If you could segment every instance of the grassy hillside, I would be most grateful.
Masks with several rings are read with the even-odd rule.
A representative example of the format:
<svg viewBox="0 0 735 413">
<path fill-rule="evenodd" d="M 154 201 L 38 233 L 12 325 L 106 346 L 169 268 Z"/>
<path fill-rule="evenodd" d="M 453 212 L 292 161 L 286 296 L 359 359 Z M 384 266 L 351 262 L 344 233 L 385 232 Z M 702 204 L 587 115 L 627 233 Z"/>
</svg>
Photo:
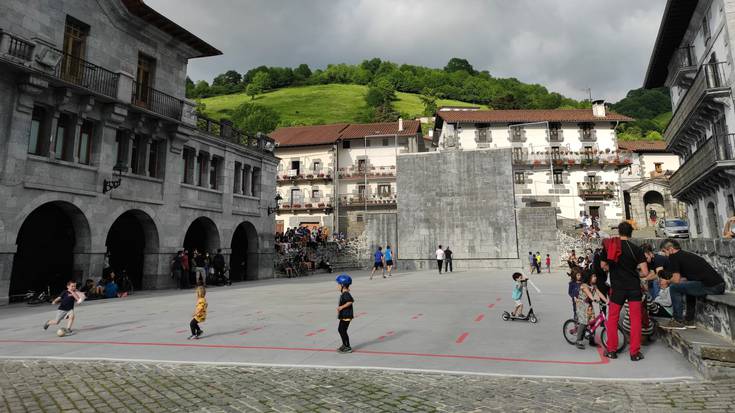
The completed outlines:
<svg viewBox="0 0 735 413">
<path fill-rule="evenodd" d="M 367 92 L 367 87 L 362 85 L 330 84 L 321 85 L 283 88 L 260 95 L 255 99 L 254 103 L 272 108 L 280 114 L 282 126 L 325 124 L 343 122 L 357 122 L 365 105 L 364 96 Z M 206 106 L 206 115 L 216 119 L 228 117 L 232 110 L 242 103 L 251 101 L 250 97 L 242 93 L 205 98 L 201 100 Z M 418 95 L 406 93 L 397 92 L 398 101 L 395 102 L 395 107 L 400 113 L 405 114 L 411 118 L 422 115 L 423 107 Z M 470 103 L 441 99 L 436 103 L 440 106 L 477 106 Z"/>
</svg>

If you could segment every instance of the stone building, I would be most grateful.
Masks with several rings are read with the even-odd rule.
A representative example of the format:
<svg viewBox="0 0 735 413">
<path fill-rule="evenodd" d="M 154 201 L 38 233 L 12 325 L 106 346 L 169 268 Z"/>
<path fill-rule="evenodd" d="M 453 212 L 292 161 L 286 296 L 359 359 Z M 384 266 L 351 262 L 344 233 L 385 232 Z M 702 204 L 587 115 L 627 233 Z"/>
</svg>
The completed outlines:
<svg viewBox="0 0 735 413">
<path fill-rule="evenodd" d="M 402 153 L 412 153 L 426 151 L 419 120 L 395 122 L 359 124 L 341 124 L 279 128 L 270 135 L 278 144 L 276 154 L 281 160 L 278 171 L 278 190 L 283 200 L 277 218 L 276 228 L 282 230 L 289 227 L 323 225 L 353 237 L 363 233 L 367 214 L 378 213 L 396 213 L 396 192 L 397 156 Z"/>
<path fill-rule="evenodd" d="M 437 112 L 433 135 L 435 145 L 441 150 L 459 149 L 464 150 L 497 149 L 511 148 L 516 207 L 548 206 L 555 208 L 561 218 L 576 219 L 582 213 L 600 217 L 602 226 L 616 225 L 623 218 L 623 196 L 620 184 L 620 169 L 631 165 L 630 152 L 619 151 L 615 127 L 621 122 L 631 121 L 629 117 L 609 111 L 602 101 L 595 101 L 592 109 L 570 110 L 482 110 L 463 108 L 442 108 Z"/>
<path fill-rule="evenodd" d="M 168 264 L 177 250 L 183 248 L 214 252 L 221 247 L 229 259 L 233 280 L 272 277 L 273 219 L 266 210 L 274 203 L 276 165 L 273 141 L 263 136 L 245 136 L 228 124 L 219 124 L 195 115 L 194 104 L 184 99 L 187 59 L 218 55 L 219 51 L 138 0 L 6 0 L 0 6 L 0 200 L 0 304 L 29 289 L 61 289 L 66 279 L 99 278 L 109 252 L 109 264 L 119 272 L 125 269 L 136 288 L 150 289 L 173 287 Z"/>
<path fill-rule="evenodd" d="M 654 224 L 650 218 L 650 210 L 656 211 L 656 219 L 673 218 L 681 218 L 687 216 L 684 207 L 671 194 L 669 182 L 669 177 L 679 168 L 679 160 L 678 156 L 666 150 L 666 143 L 662 141 L 621 141 L 618 145 L 621 150 L 629 151 L 632 155 L 631 167 L 621 170 L 621 185 L 624 191 L 625 207 L 625 218 L 634 220 L 638 227 L 653 227 Z"/>
<path fill-rule="evenodd" d="M 726 219 L 735 214 L 735 112 L 732 94 L 732 85 L 735 68 L 733 64 L 733 45 L 735 41 L 735 3 L 723 0 L 678 1 L 668 0 L 644 81 L 645 88 L 668 87 L 671 95 L 673 116 L 664 133 L 667 149 L 679 156 L 682 165 L 669 179 L 672 195 L 686 204 L 692 238 L 720 238 Z"/>
</svg>

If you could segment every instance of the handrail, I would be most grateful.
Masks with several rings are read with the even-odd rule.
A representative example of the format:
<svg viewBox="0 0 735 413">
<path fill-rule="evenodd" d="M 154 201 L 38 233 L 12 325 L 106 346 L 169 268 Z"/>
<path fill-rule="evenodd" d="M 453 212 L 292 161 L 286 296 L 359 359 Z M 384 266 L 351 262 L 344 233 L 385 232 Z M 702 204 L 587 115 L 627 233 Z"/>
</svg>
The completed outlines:
<svg viewBox="0 0 735 413">
<path fill-rule="evenodd" d="M 135 81 L 133 87 L 131 101 L 134 105 L 144 108 L 163 116 L 179 121 L 181 120 L 183 105 L 183 100 L 174 97 L 149 86 L 143 85 L 142 83 Z"/>
<path fill-rule="evenodd" d="M 0 29 L 0 34 L 8 36 L 9 40 L 7 53 L 12 56 L 25 60 L 31 60 L 33 50 L 35 46 L 33 43 L 20 38 L 7 32 L 2 32 Z"/>
<path fill-rule="evenodd" d="M 62 51 L 58 49 L 53 49 L 60 53 L 62 57 L 59 63 L 54 70 L 54 76 L 65 81 L 113 98 L 117 97 L 117 93 L 119 74 L 113 72 L 100 66 L 94 64 L 81 58 Z"/>
</svg>

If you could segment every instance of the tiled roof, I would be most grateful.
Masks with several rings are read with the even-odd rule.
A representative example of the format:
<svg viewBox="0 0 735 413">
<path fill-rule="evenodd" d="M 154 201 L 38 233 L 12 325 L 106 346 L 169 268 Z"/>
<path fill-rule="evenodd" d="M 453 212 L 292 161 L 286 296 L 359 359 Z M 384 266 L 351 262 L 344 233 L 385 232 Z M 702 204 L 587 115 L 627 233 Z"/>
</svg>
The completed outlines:
<svg viewBox="0 0 735 413">
<path fill-rule="evenodd" d="M 298 146 L 321 145 L 330 144 L 336 142 L 339 138 L 341 132 L 349 125 L 345 123 L 338 124 L 323 125 L 307 126 L 302 126 L 279 128 L 268 135 L 277 142 L 280 147 L 289 146 Z"/>
<path fill-rule="evenodd" d="M 361 124 L 351 124 L 344 130 L 342 132 L 340 137 L 343 139 L 355 139 L 378 135 L 392 135 L 396 134 L 399 136 L 414 136 L 421 131 L 420 121 L 414 120 L 403 120 L 403 131 L 399 131 L 398 122 L 375 123 Z"/>
<path fill-rule="evenodd" d="M 414 136 L 421 132 L 421 126 L 419 121 L 415 120 L 405 120 L 403 123 L 403 131 L 398 131 L 398 122 L 375 123 L 361 124 L 349 124 L 345 123 L 325 125 L 288 127 L 277 129 L 268 135 L 277 142 L 280 147 L 293 146 L 301 146 L 322 145 L 334 143 L 339 139 L 361 139 L 367 136 L 382 135 Z"/>
<path fill-rule="evenodd" d="M 604 118 L 593 116 L 592 109 L 553 109 L 551 110 L 489 110 L 467 111 L 440 111 L 436 114 L 445 121 L 450 123 L 459 122 L 482 123 L 520 123 L 541 122 L 545 121 L 554 122 L 585 122 L 608 121 L 632 121 L 632 118 L 607 110 Z"/>
<path fill-rule="evenodd" d="M 220 55 L 223 53 L 217 49 L 185 29 L 178 25 L 145 4 L 143 0 L 120 0 L 131 14 L 136 16 L 191 47 L 200 53 L 197 57 L 206 57 Z"/>
<path fill-rule="evenodd" d="M 666 148 L 667 146 L 665 141 L 618 141 L 618 147 L 622 150 L 626 150 L 634 152 L 667 152 Z"/>
</svg>

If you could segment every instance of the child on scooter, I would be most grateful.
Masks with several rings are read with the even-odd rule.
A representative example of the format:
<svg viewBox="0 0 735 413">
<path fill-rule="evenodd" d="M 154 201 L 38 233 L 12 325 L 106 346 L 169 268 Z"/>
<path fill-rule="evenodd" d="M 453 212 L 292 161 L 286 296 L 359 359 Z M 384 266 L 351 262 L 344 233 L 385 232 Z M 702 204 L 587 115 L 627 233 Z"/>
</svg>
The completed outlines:
<svg viewBox="0 0 735 413">
<path fill-rule="evenodd" d="M 512 313 L 512 316 L 517 317 L 523 317 L 523 307 L 522 298 L 523 282 L 529 279 L 522 274 L 517 272 L 512 275 L 512 277 L 515 283 L 512 293 L 512 298 L 515 304 L 515 307 Z"/>
</svg>

